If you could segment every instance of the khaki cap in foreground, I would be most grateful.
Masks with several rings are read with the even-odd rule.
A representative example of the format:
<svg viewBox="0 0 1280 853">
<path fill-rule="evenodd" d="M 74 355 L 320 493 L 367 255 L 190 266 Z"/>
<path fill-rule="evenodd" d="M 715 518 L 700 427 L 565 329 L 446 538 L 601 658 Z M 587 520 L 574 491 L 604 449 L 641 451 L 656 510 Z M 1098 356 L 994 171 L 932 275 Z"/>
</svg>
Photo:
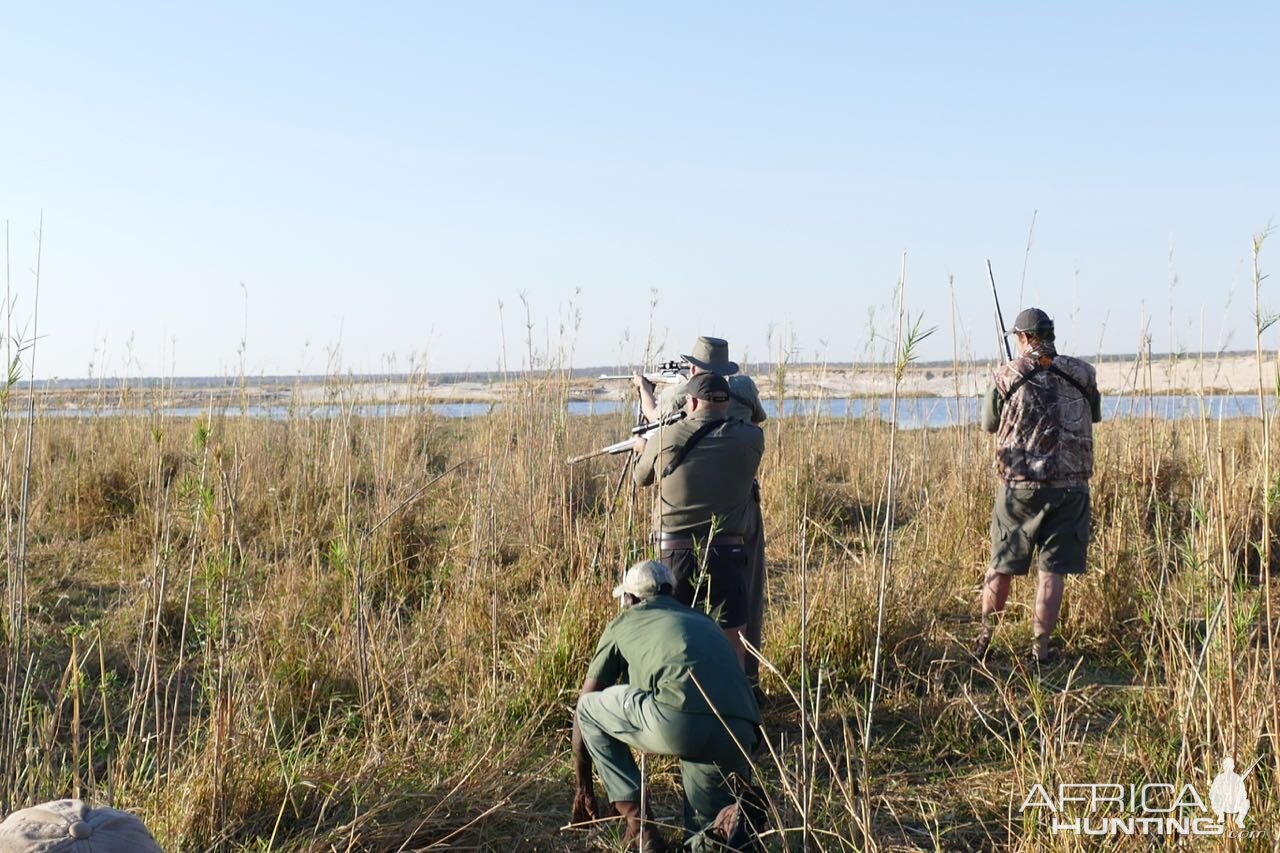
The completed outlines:
<svg viewBox="0 0 1280 853">
<path fill-rule="evenodd" d="M 46 803 L 14 812 L 0 823 L 0 853 L 164 853 L 140 819 L 129 813 L 105 807 L 93 808 L 81 800 L 66 799 Z"/>
<path fill-rule="evenodd" d="M 670 569 L 663 563 L 653 560 L 647 560 L 635 564 L 627 570 L 621 584 L 615 587 L 612 594 L 616 598 L 621 598 L 625 593 L 641 599 L 652 598 L 658 594 L 663 585 L 674 588 L 675 581 Z"/>
</svg>

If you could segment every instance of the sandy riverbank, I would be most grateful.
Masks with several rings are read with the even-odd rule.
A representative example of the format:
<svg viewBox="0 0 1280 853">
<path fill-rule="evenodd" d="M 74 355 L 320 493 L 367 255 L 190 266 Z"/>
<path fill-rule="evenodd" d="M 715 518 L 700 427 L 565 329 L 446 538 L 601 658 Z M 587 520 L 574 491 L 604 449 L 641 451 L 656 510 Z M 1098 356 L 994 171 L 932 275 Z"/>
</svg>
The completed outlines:
<svg viewBox="0 0 1280 853">
<path fill-rule="evenodd" d="M 519 379 L 487 381 L 472 377 L 452 381 L 350 378 L 340 380 L 248 381 L 242 386 L 223 383 L 208 387 L 158 387 L 122 389 L 51 389 L 38 392 L 43 407 L 68 410 L 94 408 L 134 410 L 221 407 L 243 401 L 254 407 L 367 403 L 479 403 L 500 401 L 512 393 Z M 1155 358 L 1150 364 L 1136 359 L 1105 361 L 1097 366 L 1099 386 L 1105 395 L 1210 393 L 1221 394 L 1256 394 L 1258 375 L 1254 358 L 1243 354 L 1218 357 Z M 893 380 L 889 367 L 794 365 L 782 373 L 770 365 L 752 373 L 763 398 L 779 397 L 778 382 L 783 382 L 782 396 L 795 399 L 876 397 L 891 393 Z M 991 370 L 990 364 L 953 366 L 934 364 L 907 367 L 900 389 L 901 395 L 934 397 L 977 396 L 985 389 Z M 572 399 L 601 401 L 631 399 L 634 392 L 626 380 L 602 381 L 588 376 L 569 379 L 569 395 Z M 1269 358 L 1264 367 L 1264 379 L 1274 391 L 1277 363 Z"/>
</svg>

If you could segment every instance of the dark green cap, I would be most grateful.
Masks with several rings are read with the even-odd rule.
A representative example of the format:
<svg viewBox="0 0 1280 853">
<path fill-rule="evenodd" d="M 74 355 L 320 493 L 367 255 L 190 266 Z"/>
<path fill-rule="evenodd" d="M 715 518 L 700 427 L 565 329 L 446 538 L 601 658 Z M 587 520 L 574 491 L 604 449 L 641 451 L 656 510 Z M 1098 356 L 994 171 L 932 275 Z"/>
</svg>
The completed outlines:
<svg viewBox="0 0 1280 853">
<path fill-rule="evenodd" d="M 698 373 L 686 383 L 685 390 L 688 395 L 701 401 L 716 403 L 724 403 L 730 400 L 730 391 L 727 380 L 721 375 L 714 373 Z"/>
<path fill-rule="evenodd" d="M 1033 333 L 1051 331 L 1055 328 L 1051 318 L 1043 310 L 1036 308 L 1027 308 L 1020 312 L 1015 319 L 1013 326 L 1006 331 L 1006 335 L 1018 333 Z"/>
</svg>

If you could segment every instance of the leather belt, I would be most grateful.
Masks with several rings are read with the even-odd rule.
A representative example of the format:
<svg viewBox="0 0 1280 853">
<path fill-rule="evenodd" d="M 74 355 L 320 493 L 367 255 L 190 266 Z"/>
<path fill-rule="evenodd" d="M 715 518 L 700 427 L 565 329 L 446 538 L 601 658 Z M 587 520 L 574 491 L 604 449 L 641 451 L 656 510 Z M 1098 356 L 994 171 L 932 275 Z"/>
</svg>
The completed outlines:
<svg viewBox="0 0 1280 853">
<path fill-rule="evenodd" d="M 695 543 L 700 547 L 705 547 L 707 543 L 705 536 L 674 535 L 656 535 L 652 538 L 658 543 L 661 550 L 686 550 L 695 548 Z M 710 543 L 711 548 L 733 546 L 740 546 L 744 544 L 744 538 L 742 534 L 725 533 L 718 533 Z"/>
</svg>

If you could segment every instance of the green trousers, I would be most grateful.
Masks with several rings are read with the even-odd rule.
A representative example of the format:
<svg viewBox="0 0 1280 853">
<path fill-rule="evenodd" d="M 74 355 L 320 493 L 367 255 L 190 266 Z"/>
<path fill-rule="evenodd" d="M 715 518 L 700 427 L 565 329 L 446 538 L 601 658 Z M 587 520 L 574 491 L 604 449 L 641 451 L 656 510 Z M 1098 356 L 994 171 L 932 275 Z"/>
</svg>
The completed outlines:
<svg viewBox="0 0 1280 853">
<path fill-rule="evenodd" d="M 610 802 L 640 802 L 641 777 L 631 747 L 646 753 L 679 756 L 684 797 L 684 827 L 689 835 L 698 833 L 714 820 L 720 810 L 734 801 L 724 781 L 731 772 L 750 779 L 750 763 L 743 750 L 750 752 L 756 741 L 756 725 L 748 720 L 726 716 L 723 722 L 713 715 L 687 714 L 658 703 L 651 693 L 629 685 L 617 685 L 579 697 L 577 717 L 583 742 L 593 759 Z"/>
<path fill-rule="evenodd" d="M 744 585 L 746 589 L 748 616 L 744 632 L 744 639 L 763 654 L 762 642 L 767 580 L 765 558 L 765 539 L 761 506 L 755 501 L 753 511 L 743 531 L 745 548 L 748 555 L 747 571 Z M 759 680 L 759 660 L 748 651 L 744 669 L 753 684 Z"/>
</svg>

